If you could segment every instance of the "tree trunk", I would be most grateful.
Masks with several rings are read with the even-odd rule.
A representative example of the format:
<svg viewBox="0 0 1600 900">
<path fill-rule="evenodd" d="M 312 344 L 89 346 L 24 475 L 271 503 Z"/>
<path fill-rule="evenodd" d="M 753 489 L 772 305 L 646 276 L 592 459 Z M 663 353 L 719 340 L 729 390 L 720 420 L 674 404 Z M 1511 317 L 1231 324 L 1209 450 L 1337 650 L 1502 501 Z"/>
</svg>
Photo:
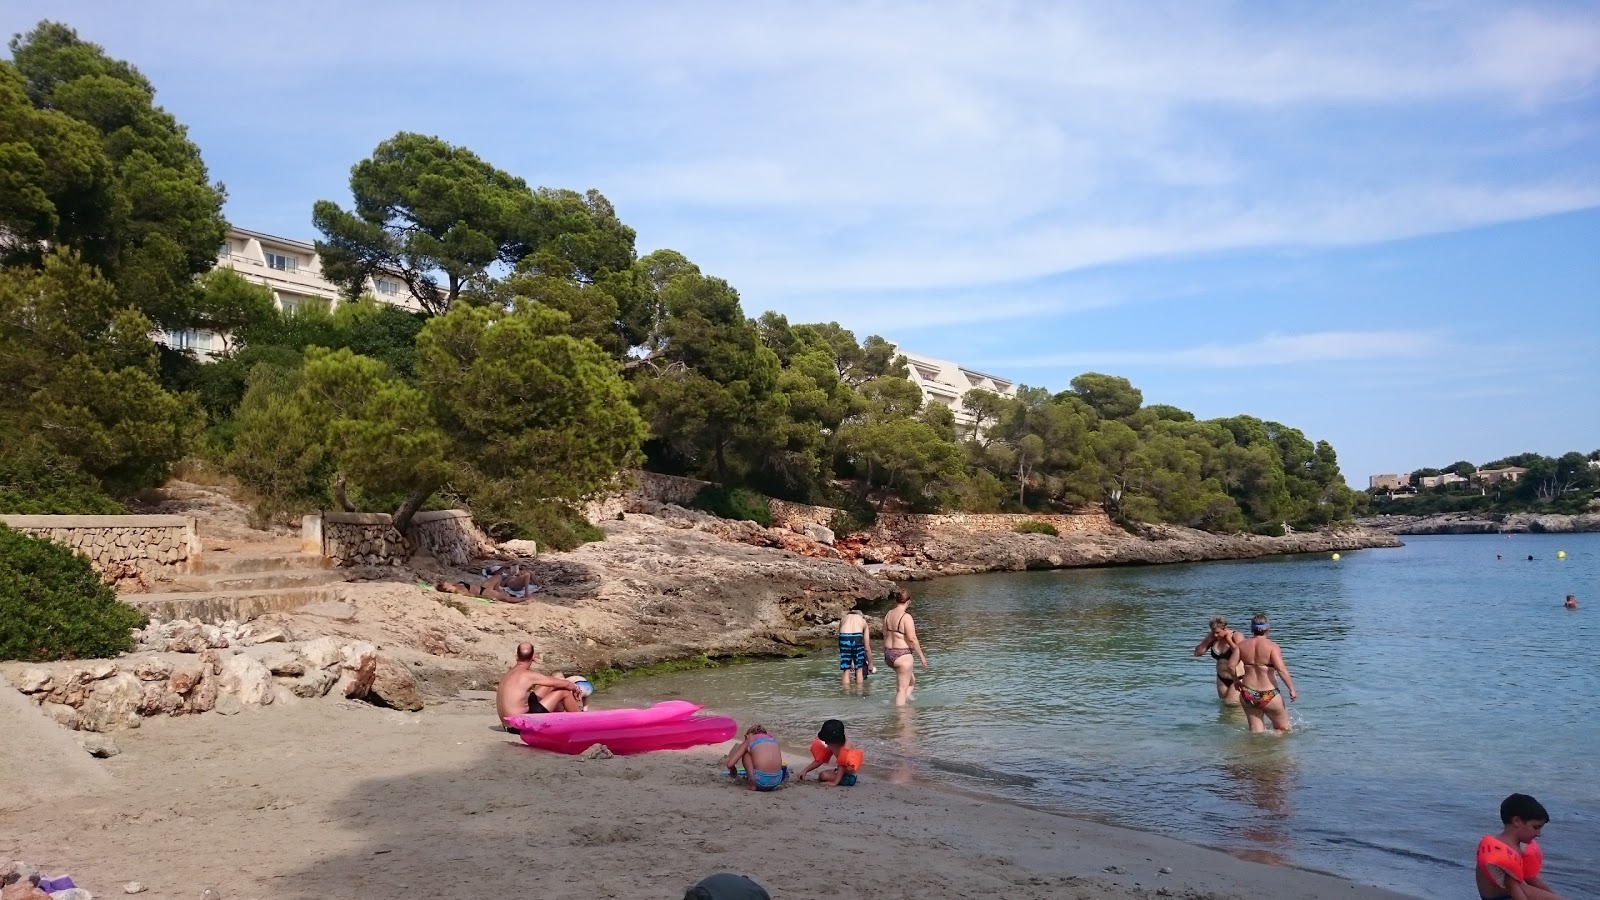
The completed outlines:
<svg viewBox="0 0 1600 900">
<path fill-rule="evenodd" d="M 334 488 L 334 495 L 342 510 L 346 512 L 357 512 L 355 505 L 348 500 L 346 492 L 346 476 L 342 472 L 337 475 Z"/>
<path fill-rule="evenodd" d="M 430 487 L 419 487 L 409 494 L 393 516 L 392 527 L 403 536 L 411 520 L 421 506 L 431 495 L 434 489 Z"/>
</svg>

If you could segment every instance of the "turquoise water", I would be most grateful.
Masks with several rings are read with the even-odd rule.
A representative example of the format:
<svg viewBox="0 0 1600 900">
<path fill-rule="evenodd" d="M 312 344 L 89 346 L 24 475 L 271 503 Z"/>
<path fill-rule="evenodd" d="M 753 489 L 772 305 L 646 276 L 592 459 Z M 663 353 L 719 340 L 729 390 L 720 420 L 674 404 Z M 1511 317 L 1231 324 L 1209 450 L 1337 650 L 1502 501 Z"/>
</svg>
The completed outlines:
<svg viewBox="0 0 1600 900">
<path fill-rule="evenodd" d="M 1600 716 L 1600 534 L 1410 537 L 1403 549 L 1243 562 L 972 576 L 913 585 L 913 611 L 934 671 L 921 676 L 914 708 L 893 708 L 893 680 L 881 669 L 863 696 L 841 693 L 833 654 L 633 681 L 621 687 L 619 701 L 681 696 L 768 722 L 789 745 L 807 744 L 822 719 L 838 716 L 889 777 L 934 780 L 1056 810 L 1155 831 L 1251 858 L 1323 870 L 1424 897 L 1472 896 L 1471 853 L 1480 834 L 1498 829 L 1498 802 L 1510 791 L 1532 793 L 1553 813 L 1545 838 L 1548 878 L 1568 897 L 1600 896 Z M 1212 613 L 1242 624 L 1257 609 L 1269 613 L 1301 698 L 1292 708 L 1297 732 L 1283 739 L 1246 734 L 1242 713 L 1218 706 L 1212 685 L 1212 662 L 1190 655 Z M 1566 593 L 1576 593 L 1586 606 L 1575 613 L 1560 608 Z"/>
</svg>

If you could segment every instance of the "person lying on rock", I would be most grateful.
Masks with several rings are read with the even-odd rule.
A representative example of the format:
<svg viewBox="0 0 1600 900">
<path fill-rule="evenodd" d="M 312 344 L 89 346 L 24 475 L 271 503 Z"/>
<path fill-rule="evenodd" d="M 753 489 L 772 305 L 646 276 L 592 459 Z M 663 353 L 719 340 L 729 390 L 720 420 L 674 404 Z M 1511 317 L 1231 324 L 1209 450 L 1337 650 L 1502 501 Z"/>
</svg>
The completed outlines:
<svg viewBox="0 0 1600 900">
<path fill-rule="evenodd" d="M 496 600 L 508 603 L 521 603 L 526 601 L 530 595 L 538 591 L 541 586 L 531 583 L 531 575 L 518 566 L 499 568 L 479 586 L 474 587 L 465 581 L 448 582 L 439 580 L 433 585 L 438 591 Z"/>
<path fill-rule="evenodd" d="M 498 717 L 509 732 L 520 733 L 508 720 L 512 716 L 558 712 L 581 712 L 584 708 L 582 687 L 558 672 L 547 675 L 533 668 L 539 658 L 532 643 L 524 642 L 517 647 L 517 660 L 502 678 L 496 693 Z"/>
</svg>

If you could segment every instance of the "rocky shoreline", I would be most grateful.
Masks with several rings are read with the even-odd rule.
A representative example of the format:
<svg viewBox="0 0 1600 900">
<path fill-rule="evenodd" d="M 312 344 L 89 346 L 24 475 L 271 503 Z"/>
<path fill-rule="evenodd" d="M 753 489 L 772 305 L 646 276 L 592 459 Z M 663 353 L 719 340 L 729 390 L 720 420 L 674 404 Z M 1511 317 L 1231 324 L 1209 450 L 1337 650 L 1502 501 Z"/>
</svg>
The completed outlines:
<svg viewBox="0 0 1600 900">
<path fill-rule="evenodd" d="M 1426 516 L 1378 516 L 1358 520 L 1358 524 L 1364 527 L 1396 535 L 1515 534 L 1538 533 L 1573 533 L 1600 532 L 1600 511 L 1573 515 L 1520 513 L 1504 514 L 1485 514 L 1449 513 Z"/>
</svg>

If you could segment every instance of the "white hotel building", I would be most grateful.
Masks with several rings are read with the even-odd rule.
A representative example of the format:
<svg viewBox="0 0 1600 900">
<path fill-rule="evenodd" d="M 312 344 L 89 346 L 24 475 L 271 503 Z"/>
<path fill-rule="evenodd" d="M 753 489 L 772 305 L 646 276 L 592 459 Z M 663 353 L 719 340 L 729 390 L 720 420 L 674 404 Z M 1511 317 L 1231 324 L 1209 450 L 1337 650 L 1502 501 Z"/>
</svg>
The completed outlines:
<svg viewBox="0 0 1600 900">
<path fill-rule="evenodd" d="M 963 398 L 967 391 L 974 389 L 986 390 L 1008 398 L 1016 397 L 1016 386 L 1013 381 L 967 368 L 953 362 L 906 351 L 895 344 L 896 352 L 906 359 L 910 373 L 910 379 L 922 392 L 925 404 L 937 403 L 952 409 L 959 432 L 967 434 L 976 426 L 975 417 L 964 407 Z"/>
<path fill-rule="evenodd" d="M 217 268 L 231 268 L 248 280 L 264 285 L 272 292 L 275 306 L 284 313 L 316 306 L 330 311 L 345 299 L 338 287 L 324 278 L 320 260 L 312 243 L 231 227 L 218 252 Z M 378 276 L 367 280 L 364 292 L 384 302 L 414 310 L 421 308 L 398 277 Z M 203 356 L 221 350 L 220 342 L 209 331 L 167 332 L 162 340 L 171 347 L 191 350 Z"/>
</svg>

